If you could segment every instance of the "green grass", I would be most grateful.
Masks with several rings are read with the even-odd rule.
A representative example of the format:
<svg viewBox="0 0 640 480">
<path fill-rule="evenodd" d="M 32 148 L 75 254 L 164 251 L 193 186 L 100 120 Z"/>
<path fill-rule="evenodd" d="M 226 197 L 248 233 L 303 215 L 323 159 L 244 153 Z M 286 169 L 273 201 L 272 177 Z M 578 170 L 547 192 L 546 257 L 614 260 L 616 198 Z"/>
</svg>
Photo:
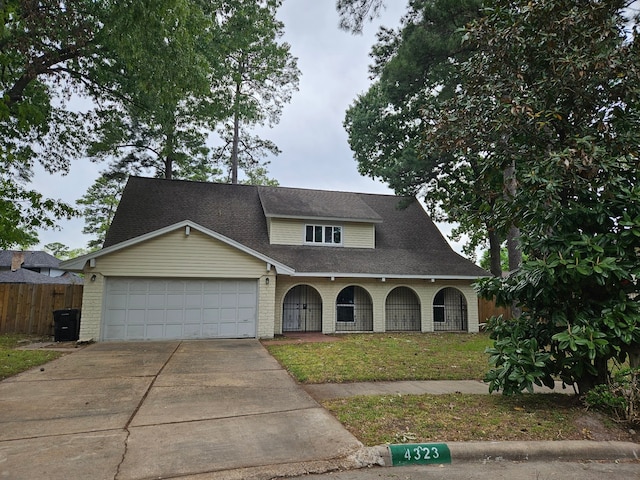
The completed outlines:
<svg viewBox="0 0 640 480">
<path fill-rule="evenodd" d="M 569 440 L 590 438 L 590 431 L 579 422 L 585 414 L 584 408 L 575 404 L 575 399 L 567 395 L 557 394 L 540 394 L 511 397 L 492 395 L 449 394 L 445 395 L 410 395 L 362 396 L 323 402 L 323 406 L 333 413 L 344 426 L 367 446 L 389 443 L 476 441 L 496 441 Z M 620 434 L 613 426 L 611 436 Z"/>
<path fill-rule="evenodd" d="M 61 352 L 42 350 L 16 350 L 16 347 L 29 342 L 30 337 L 26 335 L 12 334 L 4 334 L 0 336 L 0 381 L 11 376 L 48 362 L 61 356 Z"/>
<path fill-rule="evenodd" d="M 335 342 L 274 345 L 264 344 L 269 351 L 299 382 L 312 384 L 317 383 L 333 383 L 375 381 L 418 380 L 447 380 L 482 379 L 488 369 L 488 357 L 483 350 L 492 343 L 487 334 L 447 333 L 387 333 L 383 334 L 347 334 L 340 336 L 340 340 Z"/>
</svg>

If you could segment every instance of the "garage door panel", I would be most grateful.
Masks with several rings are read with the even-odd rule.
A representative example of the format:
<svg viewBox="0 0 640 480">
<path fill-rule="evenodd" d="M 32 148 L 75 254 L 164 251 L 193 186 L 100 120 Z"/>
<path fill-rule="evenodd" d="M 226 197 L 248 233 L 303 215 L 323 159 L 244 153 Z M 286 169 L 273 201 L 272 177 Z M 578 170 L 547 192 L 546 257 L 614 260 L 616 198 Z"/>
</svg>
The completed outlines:
<svg viewBox="0 0 640 480">
<path fill-rule="evenodd" d="M 146 334 L 147 338 L 163 338 L 164 336 L 164 324 L 149 324 L 147 325 Z"/>
<path fill-rule="evenodd" d="M 245 337 L 250 337 L 255 335 L 254 328 L 253 324 L 247 321 L 248 322 L 239 323 L 238 326 L 238 336 Z"/>
<path fill-rule="evenodd" d="M 183 315 L 183 309 L 176 309 L 170 308 L 172 309 L 167 309 L 165 313 L 166 322 L 169 323 L 178 323 L 182 321 Z"/>
<path fill-rule="evenodd" d="M 166 305 L 169 307 L 178 307 L 182 308 L 184 304 L 184 294 L 175 294 L 171 293 L 173 294 L 167 294 L 166 299 Z"/>
<path fill-rule="evenodd" d="M 183 325 L 181 324 L 167 324 L 166 327 L 165 332 L 165 336 L 163 337 L 170 339 L 176 339 L 183 338 Z"/>
<path fill-rule="evenodd" d="M 189 338 L 213 338 L 256 337 L 257 287 L 257 280 L 180 280 L 108 278 L 103 325 L 103 339 L 110 340 L 172 339 Z"/>
<path fill-rule="evenodd" d="M 185 297 L 185 305 L 187 308 L 196 307 L 201 307 L 203 302 L 202 294 L 198 294 L 198 295 L 189 293 Z"/>
<path fill-rule="evenodd" d="M 106 302 L 107 307 L 114 309 L 120 308 L 125 309 L 127 306 L 127 294 L 120 294 L 114 293 L 107 297 L 107 304 Z"/>
<path fill-rule="evenodd" d="M 126 329 L 126 334 L 128 339 L 135 340 L 143 340 L 145 337 L 145 325 L 128 325 Z"/>
<path fill-rule="evenodd" d="M 147 304 L 149 308 L 160 308 L 164 309 L 165 305 L 165 300 L 166 296 L 165 294 L 151 293 L 150 293 L 147 298 Z"/>
</svg>

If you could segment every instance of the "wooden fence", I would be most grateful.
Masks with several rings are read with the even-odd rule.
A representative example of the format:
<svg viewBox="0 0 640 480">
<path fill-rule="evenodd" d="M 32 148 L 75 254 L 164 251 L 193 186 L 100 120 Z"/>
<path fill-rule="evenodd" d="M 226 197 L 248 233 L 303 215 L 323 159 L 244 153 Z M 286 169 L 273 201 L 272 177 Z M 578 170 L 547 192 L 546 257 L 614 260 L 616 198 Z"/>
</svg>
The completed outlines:
<svg viewBox="0 0 640 480">
<path fill-rule="evenodd" d="M 81 309 L 82 301 L 83 286 L 75 284 L 0 284 L 0 334 L 7 333 L 19 333 L 41 335 L 53 335 L 54 331 L 53 311 L 63 309 Z"/>
<path fill-rule="evenodd" d="M 494 300 L 487 300 L 483 298 L 478 298 L 478 319 L 480 323 L 486 322 L 490 317 L 495 316 L 503 315 L 504 318 L 511 318 L 511 309 L 508 307 L 496 307 Z"/>
</svg>

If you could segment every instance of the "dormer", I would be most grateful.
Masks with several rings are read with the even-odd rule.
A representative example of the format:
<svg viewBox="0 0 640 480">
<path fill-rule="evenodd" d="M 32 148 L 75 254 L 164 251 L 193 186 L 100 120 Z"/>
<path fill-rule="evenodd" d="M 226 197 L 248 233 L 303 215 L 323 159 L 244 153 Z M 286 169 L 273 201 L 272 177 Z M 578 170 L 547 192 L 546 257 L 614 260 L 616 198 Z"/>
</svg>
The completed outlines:
<svg viewBox="0 0 640 480">
<path fill-rule="evenodd" d="M 321 248 L 375 248 L 375 225 L 382 222 L 382 218 L 355 193 L 308 190 L 284 188 L 272 189 L 260 188 L 259 194 L 267 224 L 270 244 L 283 245 L 303 245 Z"/>
</svg>

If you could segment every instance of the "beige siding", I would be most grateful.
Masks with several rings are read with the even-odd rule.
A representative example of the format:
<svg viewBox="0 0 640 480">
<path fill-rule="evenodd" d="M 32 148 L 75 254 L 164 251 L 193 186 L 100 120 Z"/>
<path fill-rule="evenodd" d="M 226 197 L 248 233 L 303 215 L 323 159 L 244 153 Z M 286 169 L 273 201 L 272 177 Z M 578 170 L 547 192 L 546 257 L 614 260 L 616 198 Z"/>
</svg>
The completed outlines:
<svg viewBox="0 0 640 480">
<path fill-rule="evenodd" d="M 257 278 L 266 273 L 266 263 L 191 228 L 190 236 L 185 235 L 184 230 L 180 229 L 96 259 L 95 270 L 106 276 L 172 277 L 209 278 L 213 277 L 228 278 Z"/>
<path fill-rule="evenodd" d="M 374 224 L 355 223 L 341 223 L 319 222 L 290 219 L 282 219 L 272 218 L 270 221 L 270 240 L 271 244 L 291 245 L 300 245 L 304 244 L 304 237 L 305 227 L 307 224 L 338 225 L 343 227 L 343 246 L 351 248 L 375 248 L 375 228 Z"/>
<path fill-rule="evenodd" d="M 276 314 L 275 292 L 277 287 L 277 280 L 275 272 L 271 271 L 270 273 L 260 278 L 258 286 L 258 303 L 257 334 L 258 338 L 273 338 L 275 329 L 274 322 Z"/>
<path fill-rule="evenodd" d="M 100 332 L 104 286 L 104 276 L 94 272 L 95 269 L 88 269 L 85 273 L 85 277 L 88 281 L 85 282 L 83 293 L 83 299 L 79 337 L 79 341 L 97 341 L 100 337 Z M 96 280 L 91 280 L 93 274 Z"/>
<path fill-rule="evenodd" d="M 345 247 L 358 248 L 375 248 L 375 224 L 350 223 L 344 224 L 344 235 L 343 242 Z"/>
<path fill-rule="evenodd" d="M 270 244 L 293 245 L 303 245 L 303 239 L 305 222 L 300 220 L 290 219 L 282 219 L 272 218 L 270 222 Z"/>
</svg>

